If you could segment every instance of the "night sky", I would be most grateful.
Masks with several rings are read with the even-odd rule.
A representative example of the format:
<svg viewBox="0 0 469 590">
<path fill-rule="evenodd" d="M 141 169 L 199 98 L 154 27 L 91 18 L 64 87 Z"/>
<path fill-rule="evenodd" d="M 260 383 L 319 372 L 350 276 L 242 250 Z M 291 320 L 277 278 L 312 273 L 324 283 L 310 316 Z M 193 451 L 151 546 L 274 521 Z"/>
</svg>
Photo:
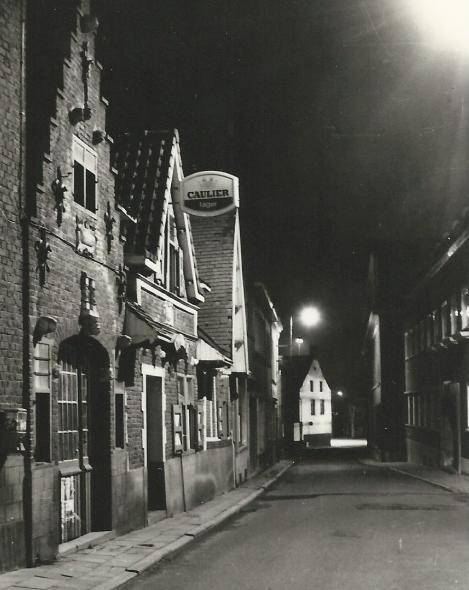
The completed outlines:
<svg viewBox="0 0 469 590">
<path fill-rule="evenodd" d="M 288 332 L 288 316 L 307 302 L 321 308 L 325 321 L 309 338 L 319 348 L 319 357 L 331 385 L 360 394 L 360 357 L 367 317 L 367 268 L 370 249 L 383 246 L 400 261 L 402 272 L 396 273 L 395 285 L 406 284 L 408 271 L 415 276 L 421 256 L 431 251 L 469 204 L 468 137 L 469 60 L 429 45 L 405 6 L 409 0 L 166 0 L 95 0 L 100 19 L 100 57 L 105 67 L 104 94 L 112 99 L 109 116 L 110 134 L 129 128 L 179 129 L 185 175 L 204 168 L 226 171 L 240 176 L 242 237 L 245 270 L 250 278 L 264 281 Z"/>
</svg>

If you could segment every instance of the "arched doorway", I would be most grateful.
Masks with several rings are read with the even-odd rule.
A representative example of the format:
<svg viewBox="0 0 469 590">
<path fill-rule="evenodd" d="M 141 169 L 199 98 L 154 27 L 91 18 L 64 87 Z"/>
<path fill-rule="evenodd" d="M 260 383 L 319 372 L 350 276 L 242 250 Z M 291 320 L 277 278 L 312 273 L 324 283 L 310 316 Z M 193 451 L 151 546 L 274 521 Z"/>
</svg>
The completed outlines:
<svg viewBox="0 0 469 590">
<path fill-rule="evenodd" d="M 92 531 L 107 530 L 111 528 L 111 472 L 110 449 L 110 427 L 109 354 L 95 338 L 82 334 L 65 339 L 59 346 L 58 358 L 61 368 L 57 394 L 58 413 L 57 450 L 60 472 L 60 534 L 61 542 L 66 542 Z"/>
</svg>

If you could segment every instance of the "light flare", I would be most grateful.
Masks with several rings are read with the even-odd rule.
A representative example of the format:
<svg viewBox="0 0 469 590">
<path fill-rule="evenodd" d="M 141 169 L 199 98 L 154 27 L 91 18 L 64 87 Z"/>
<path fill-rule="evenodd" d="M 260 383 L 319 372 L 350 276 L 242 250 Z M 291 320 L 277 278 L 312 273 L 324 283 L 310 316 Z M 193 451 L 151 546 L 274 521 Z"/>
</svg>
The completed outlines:
<svg viewBox="0 0 469 590">
<path fill-rule="evenodd" d="M 449 49 L 469 54 L 469 0 L 406 0 L 407 3 L 417 23 L 422 30 L 422 33 L 426 41 L 433 44 L 442 49 Z"/>
</svg>

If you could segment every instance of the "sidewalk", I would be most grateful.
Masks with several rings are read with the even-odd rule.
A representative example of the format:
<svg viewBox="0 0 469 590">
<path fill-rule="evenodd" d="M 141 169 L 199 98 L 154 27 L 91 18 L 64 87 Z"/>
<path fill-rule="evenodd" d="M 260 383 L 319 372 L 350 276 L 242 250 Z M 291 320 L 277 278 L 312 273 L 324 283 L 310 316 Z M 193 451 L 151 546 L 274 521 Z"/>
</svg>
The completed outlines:
<svg viewBox="0 0 469 590">
<path fill-rule="evenodd" d="M 449 473 L 437 468 L 433 468 L 402 462 L 392 462 L 386 463 L 370 460 L 372 459 L 362 459 L 361 462 L 367 465 L 388 469 L 423 481 L 432 485 L 439 487 L 456 494 L 469 494 L 469 476 Z"/>
<path fill-rule="evenodd" d="M 285 460 L 278 463 L 234 490 L 215 498 L 211 501 L 188 512 L 161 521 L 153 525 L 107 541 L 95 547 L 78 551 L 59 558 L 52 564 L 18 570 L 0 575 L 0 590 L 4 590 L 24 588 L 46 590 L 54 588 L 72 590 L 112 590 L 118 588 L 133 578 L 160 561 L 173 555 L 192 543 L 198 538 L 238 513 L 247 505 L 257 498 L 279 478 L 293 463 Z"/>
</svg>

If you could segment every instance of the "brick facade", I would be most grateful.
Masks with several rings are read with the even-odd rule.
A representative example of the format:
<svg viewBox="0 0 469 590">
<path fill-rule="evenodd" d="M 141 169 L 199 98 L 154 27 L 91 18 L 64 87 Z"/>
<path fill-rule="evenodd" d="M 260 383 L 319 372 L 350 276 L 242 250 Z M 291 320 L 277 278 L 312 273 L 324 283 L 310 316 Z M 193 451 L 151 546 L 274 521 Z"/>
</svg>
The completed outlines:
<svg viewBox="0 0 469 590">
<path fill-rule="evenodd" d="M 22 146 L 24 139 L 21 111 L 21 103 L 23 91 L 21 66 L 22 54 L 22 2 L 15 0 L 1 0 L 0 5 L 0 77 L 2 81 L 0 92 L 0 106 L 2 114 L 2 126 L 0 136 L 0 324 L 0 411 L 7 408 L 23 407 L 22 390 L 23 374 L 22 266 L 21 205 L 24 195 L 21 166 Z M 24 526 L 22 504 L 23 461 L 20 455 L 6 455 L 5 450 L 0 448 L 0 571 L 12 568 L 24 562 Z"/>
</svg>

